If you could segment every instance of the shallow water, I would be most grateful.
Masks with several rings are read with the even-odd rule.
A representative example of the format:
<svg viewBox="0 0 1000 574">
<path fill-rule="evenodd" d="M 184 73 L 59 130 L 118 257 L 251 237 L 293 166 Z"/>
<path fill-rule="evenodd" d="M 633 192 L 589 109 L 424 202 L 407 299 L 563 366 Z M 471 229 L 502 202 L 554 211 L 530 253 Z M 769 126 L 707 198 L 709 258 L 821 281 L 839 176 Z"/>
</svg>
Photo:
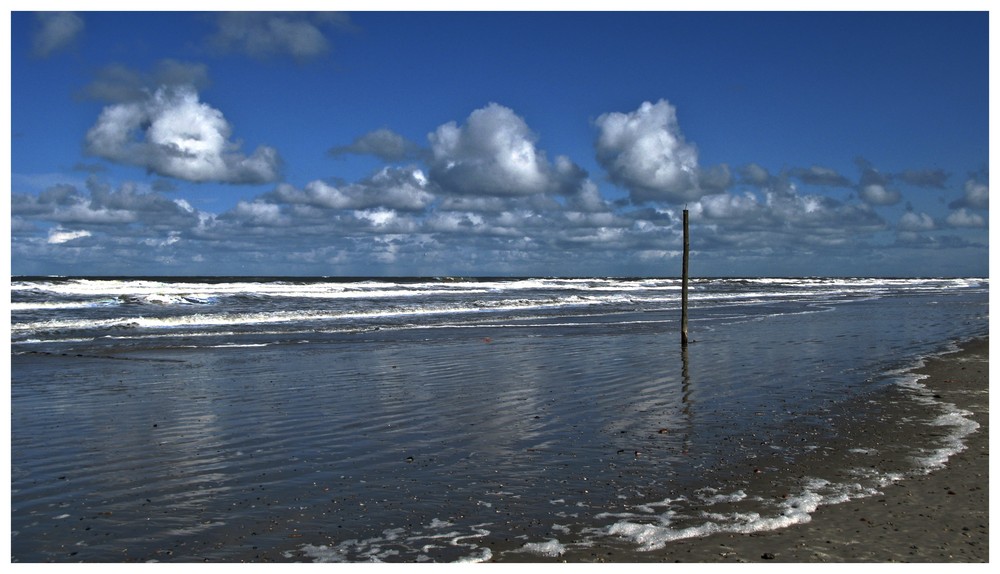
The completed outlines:
<svg viewBox="0 0 1000 574">
<path fill-rule="evenodd" d="M 968 430 L 959 414 L 921 394 L 901 370 L 963 338 L 988 332 L 986 281 L 776 280 L 701 282 L 692 305 L 692 344 L 682 351 L 678 342 L 676 281 L 666 280 L 403 282 L 232 282 L 124 281 L 107 283 L 44 279 L 14 283 L 12 321 L 12 554 L 14 561 L 191 561 L 286 560 L 371 561 L 532 560 L 599 546 L 645 551 L 687 536 L 777 528 L 807 520 L 815 506 L 865 494 L 945 460 Z M 912 445 L 870 445 L 861 429 L 867 424 L 912 425 Z M 944 430 L 931 424 L 941 414 L 957 415 Z"/>
</svg>

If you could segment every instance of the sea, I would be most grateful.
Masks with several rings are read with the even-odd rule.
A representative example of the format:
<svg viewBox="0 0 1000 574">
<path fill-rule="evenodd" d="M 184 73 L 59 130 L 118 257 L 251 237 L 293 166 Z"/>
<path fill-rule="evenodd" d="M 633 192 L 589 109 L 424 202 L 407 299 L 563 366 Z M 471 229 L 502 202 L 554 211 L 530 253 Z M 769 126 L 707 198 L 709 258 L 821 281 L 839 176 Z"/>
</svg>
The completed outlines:
<svg viewBox="0 0 1000 574">
<path fill-rule="evenodd" d="M 820 506 L 878 494 L 884 487 L 940 468 L 977 427 L 968 414 L 928 392 L 912 370 L 969 339 L 988 335 L 988 278 L 698 278 L 690 281 L 688 345 L 680 344 L 681 282 L 678 278 L 296 277 L 11 277 L 11 549 L 14 562 L 237 562 L 450 562 L 587 560 L 652 552 L 676 541 L 724 532 L 750 533 L 804 524 Z M 893 429 L 893 443 L 872 429 Z"/>
</svg>

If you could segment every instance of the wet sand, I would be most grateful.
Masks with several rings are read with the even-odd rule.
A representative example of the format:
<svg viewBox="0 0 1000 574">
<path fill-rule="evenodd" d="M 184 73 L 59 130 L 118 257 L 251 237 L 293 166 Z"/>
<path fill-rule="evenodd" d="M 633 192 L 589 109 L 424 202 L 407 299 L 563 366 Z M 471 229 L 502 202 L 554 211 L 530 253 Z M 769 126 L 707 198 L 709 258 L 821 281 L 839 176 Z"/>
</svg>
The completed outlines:
<svg viewBox="0 0 1000 574">
<path fill-rule="evenodd" d="M 966 449 L 950 458 L 943 468 L 887 486 L 881 495 L 818 508 L 808 523 L 784 529 L 751 534 L 718 534 L 702 538 L 672 542 L 661 550 L 623 555 L 617 552 L 608 555 L 595 548 L 589 560 L 631 562 L 989 562 L 989 340 L 985 339 L 967 343 L 961 351 L 930 360 L 917 373 L 927 375 L 921 382 L 934 396 L 970 412 L 980 427 L 966 438 Z M 894 440 L 892 428 L 872 428 L 869 432 L 886 434 L 886 441 Z"/>
<path fill-rule="evenodd" d="M 509 562 L 984 562 L 988 560 L 988 340 L 976 341 L 921 368 L 926 394 L 970 412 L 980 427 L 965 439 L 967 449 L 951 457 L 943 468 L 887 486 L 881 495 L 817 509 L 809 523 L 756 534 L 720 534 L 671 542 L 658 550 L 641 552 L 631 543 L 576 547 L 558 557 L 515 551 L 527 541 L 544 542 L 553 518 L 509 524 L 510 542 L 493 515 L 536 516 L 507 499 L 460 491 L 464 477 L 517 458 L 513 470 L 532 466 L 523 459 L 540 455 L 532 445 L 563 439 L 575 445 L 564 476 L 593 472 L 594 453 L 621 448 L 619 443 L 576 444 L 578 436 L 602 436 L 575 430 L 593 419 L 594 396 L 608 401 L 595 410 L 622 419 L 623 396 L 575 385 L 575 395 L 529 382 L 523 389 L 547 392 L 535 398 L 511 391 L 498 411 L 508 418 L 484 418 L 478 403 L 442 401 L 441 397 L 469 387 L 469 381 L 514 380 L 526 371 L 525 357 L 572 362 L 582 372 L 608 369 L 585 381 L 606 381 L 610 373 L 632 374 L 609 359 L 628 353 L 645 356 L 643 347 L 606 348 L 606 368 L 586 338 L 576 350 L 570 338 L 488 343 L 475 339 L 452 347 L 475 357 L 476 378 L 436 347 L 423 354 L 410 354 L 413 347 L 347 346 L 331 361 L 331 347 L 306 348 L 280 371 L 294 384 L 274 385 L 276 360 L 288 358 L 288 350 L 157 355 L 153 357 L 17 356 L 13 453 L 15 477 L 28 476 L 16 494 L 23 532 L 13 538 L 15 561 L 143 562 L 148 561 L 275 562 L 311 560 L 299 549 L 304 543 L 330 545 L 369 534 L 339 531 L 393 520 L 414 522 L 410 534 L 436 539 L 442 507 L 471 515 L 476 525 L 491 517 L 495 537 L 485 544 L 472 532 L 458 532 L 478 548 L 492 546 L 491 560 Z M 859 435 L 877 446 L 886 468 L 913 467 L 903 459 L 913 452 L 893 445 L 926 444 L 928 440 L 896 425 L 858 419 L 829 445 L 836 452 L 849 449 Z M 381 383 L 350 397 L 334 392 L 340 379 L 351 380 L 352 373 L 367 373 Z M 615 469 L 651 479 L 663 474 L 661 465 L 617 457 Z M 470 556 L 474 549 L 447 544 L 433 560 L 448 561 Z M 384 537 L 373 543 L 350 546 L 349 561 L 366 561 L 370 547 L 391 545 Z M 883 421 L 901 420 L 910 401 L 889 401 Z M 557 484 L 533 499 L 569 498 L 577 490 Z M 479 428 L 455 445 L 450 429 Z M 635 389 L 617 381 L 600 387 L 634 394 Z M 828 456 L 822 463 L 835 471 L 851 466 Z M 398 489 L 402 506 L 379 504 Z M 569 397 L 568 409 L 588 416 L 553 413 Z M 504 480 L 504 491 L 528 486 Z M 791 476 L 810 473 L 809 460 Z M 926 426 L 927 436 L 949 433 Z M 379 560 L 409 561 L 380 553 Z M 328 386 L 293 382 L 327 380 Z M 612 438 L 629 437 L 614 428 Z M 656 428 L 642 418 L 640 428 Z M 350 413 L 368 413 L 360 421 Z M 671 389 L 655 388 L 658 397 Z"/>
</svg>

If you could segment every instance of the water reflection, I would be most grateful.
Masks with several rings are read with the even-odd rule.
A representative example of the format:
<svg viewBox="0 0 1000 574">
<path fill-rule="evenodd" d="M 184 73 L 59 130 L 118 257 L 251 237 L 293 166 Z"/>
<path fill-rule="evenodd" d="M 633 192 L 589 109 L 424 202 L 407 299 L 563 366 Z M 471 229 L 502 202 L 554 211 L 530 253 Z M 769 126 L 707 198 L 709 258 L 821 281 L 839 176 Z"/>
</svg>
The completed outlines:
<svg viewBox="0 0 1000 574">
<path fill-rule="evenodd" d="M 682 391 L 681 396 L 683 420 L 686 422 L 683 443 L 684 452 L 689 452 L 691 448 L 693 427 L 692 402 L 692 389 L 689 365 L 689 353 L 687 345 L 682 345 L 681 350 L 682 367 L 681 371 Z"/>
</svg>

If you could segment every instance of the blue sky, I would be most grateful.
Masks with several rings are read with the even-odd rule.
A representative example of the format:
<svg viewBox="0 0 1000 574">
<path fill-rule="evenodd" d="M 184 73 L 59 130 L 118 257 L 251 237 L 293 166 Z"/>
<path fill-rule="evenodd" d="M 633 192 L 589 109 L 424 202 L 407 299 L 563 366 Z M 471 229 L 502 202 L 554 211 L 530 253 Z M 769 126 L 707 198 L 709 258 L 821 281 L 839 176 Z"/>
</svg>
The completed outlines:
<svg viewBox="0 0 1000 574">
<path fill-rule="evenodd" d="M 112 12 L 38 13 L 11 13 L 11 274 L 186 275 L 597 275 L 668 276 L 680 274 L 681 214 L 686 207 L 691 215 L 692 274 L 701 276 L 838 275 L 988 275 L 989 15 L 985 12 L 374 12 L 314 13 Z"/>
</svg>

